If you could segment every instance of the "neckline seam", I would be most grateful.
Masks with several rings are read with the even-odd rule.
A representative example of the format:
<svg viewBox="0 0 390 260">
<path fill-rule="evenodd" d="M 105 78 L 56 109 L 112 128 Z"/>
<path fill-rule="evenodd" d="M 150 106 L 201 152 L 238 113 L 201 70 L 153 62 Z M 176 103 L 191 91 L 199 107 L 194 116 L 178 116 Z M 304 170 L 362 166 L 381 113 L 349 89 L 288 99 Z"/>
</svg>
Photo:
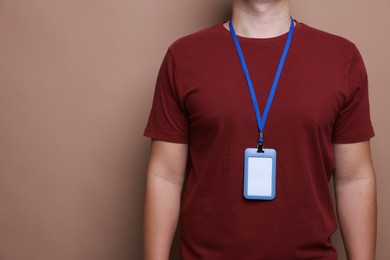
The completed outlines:
<svg viewBox="0 0 390 260">
<path fill-rule="evenodd" d="M 277 42 L 285 40 L 288 36 L 288 32 L 285 33 L 274 37 L 264 38 L 254 38 L 237 35 L 237 38 L 243 41 L 254 41 L 267 43 L 267 42 L 271 43 L 273 42 Z M 229 29 L 225 27 L 224 23 L 229 22 L 229 20 L 224 20 L 218 24 L 227 36 L 231 37 L 231 34 Z M 294 27 L 295 33 L 293 34 L 295 34 L 300 31 L 299 30 L 301 26 L 301 23 L 294 19 L 295 25 L 295 29 Z"/>
</svg>

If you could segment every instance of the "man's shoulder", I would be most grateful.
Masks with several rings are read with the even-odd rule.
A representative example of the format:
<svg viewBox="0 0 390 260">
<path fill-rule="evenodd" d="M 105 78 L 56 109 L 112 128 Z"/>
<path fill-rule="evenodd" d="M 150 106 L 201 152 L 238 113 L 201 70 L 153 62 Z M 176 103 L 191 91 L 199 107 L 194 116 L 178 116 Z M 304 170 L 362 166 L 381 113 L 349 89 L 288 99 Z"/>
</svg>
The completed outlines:
<svg viewBox="0 0 390 260">
<path fill-rule="evenodd" d="M 320 46 L 327 46 L 330 48 L 344 49 L 348 49 L 352 50 L 356 48 L 355 44 L 348 39 L 344 37 L 325 31 L 308 25 L 304 23 L 300 23 L 301 29 L 300 27 L 301 34 L 300 32 L 300 37 L 304 40 L 314 44 L 318 44 Z"/>
<path fill-rule="evenodd" d="M 228 33 L 221 22 L 192 33 L 179 38 L 170 45 L 169 50 L 174 52 L 181 51 L 188 51 L 195 48 L 201 48 L 215 44 L 221 41 L 221 37 L 226 37 L 224 35 Z"/>
</svg>

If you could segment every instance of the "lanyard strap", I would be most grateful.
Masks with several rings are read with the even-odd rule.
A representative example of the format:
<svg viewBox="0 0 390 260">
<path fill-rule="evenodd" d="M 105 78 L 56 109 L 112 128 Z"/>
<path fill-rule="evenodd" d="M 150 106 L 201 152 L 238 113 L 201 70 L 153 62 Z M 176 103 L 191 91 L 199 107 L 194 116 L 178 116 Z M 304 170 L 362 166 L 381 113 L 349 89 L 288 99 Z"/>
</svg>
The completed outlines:
<svg viewBox="0 0 390 260">
<path fill-rule="evenodd" d="M 229 23 L 229 27 L 240 61 L 248 86 L 256 116 L 258 129 L 259 133 L 258 148 L 258 152 L 263 152 L 263 133 L 267 117 L 271 106 L 278 83 L 290 45 L 291 43 L 294 30 L 294 22 L 292 17 L 290 17 L 291 23 L 287 39 L 277 70 L 271 89 L 264 111 L 262 118 L 261 116 L 255 92 L 243 54 L 236 34 L 231 20 Z"/>
</svg>

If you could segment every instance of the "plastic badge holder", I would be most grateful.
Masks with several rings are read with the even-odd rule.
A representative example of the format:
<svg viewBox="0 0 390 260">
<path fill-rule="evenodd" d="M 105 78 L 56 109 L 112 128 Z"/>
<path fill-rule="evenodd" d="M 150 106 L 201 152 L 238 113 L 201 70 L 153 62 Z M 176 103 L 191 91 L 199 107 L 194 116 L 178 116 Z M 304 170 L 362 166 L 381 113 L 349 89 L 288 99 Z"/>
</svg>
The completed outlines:
<svg viewBox="0 0 390 260">
<path fill-rule="evenodd" d="M 247 148 L 245 151 L 244 178 L 244 198 L 251 200 L 274 200 L 276 193 L 276 151 L 273 149 L 264 149 L 264 153 L 258 153 L 258 149 L 254 148 Z"/>
</svg>

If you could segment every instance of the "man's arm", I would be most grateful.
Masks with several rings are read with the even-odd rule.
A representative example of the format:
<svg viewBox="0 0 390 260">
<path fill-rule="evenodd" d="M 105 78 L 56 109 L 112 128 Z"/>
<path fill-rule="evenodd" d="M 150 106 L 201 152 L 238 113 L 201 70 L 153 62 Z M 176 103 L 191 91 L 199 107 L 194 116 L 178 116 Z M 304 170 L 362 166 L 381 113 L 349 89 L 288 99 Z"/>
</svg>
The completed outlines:
<svg viewBox="0 0 390 260">
<path fill-rule="evenodd" d="M 168 260 L 171 245 L 178 221 L 180 208 L 180 201 L 184 178 L 187 159 L 187 145 L 154 140 L 153 139 L 150 159 L 148 167 L 145 199 L 144 208 L 144 260 Z"/>
<path fill-rule="evenodd" d="M 341 232 L 343 237 L 345 249 L 349 260 L 375 260 L 376 230 L 376 188 L 375 175 L 371 159 L 370 142 L 365 142 L 350 144 L 334 144 L 335 160 L 335 172 L 334 179 L 336 198 L 337 210 Z"/>
</svg>

